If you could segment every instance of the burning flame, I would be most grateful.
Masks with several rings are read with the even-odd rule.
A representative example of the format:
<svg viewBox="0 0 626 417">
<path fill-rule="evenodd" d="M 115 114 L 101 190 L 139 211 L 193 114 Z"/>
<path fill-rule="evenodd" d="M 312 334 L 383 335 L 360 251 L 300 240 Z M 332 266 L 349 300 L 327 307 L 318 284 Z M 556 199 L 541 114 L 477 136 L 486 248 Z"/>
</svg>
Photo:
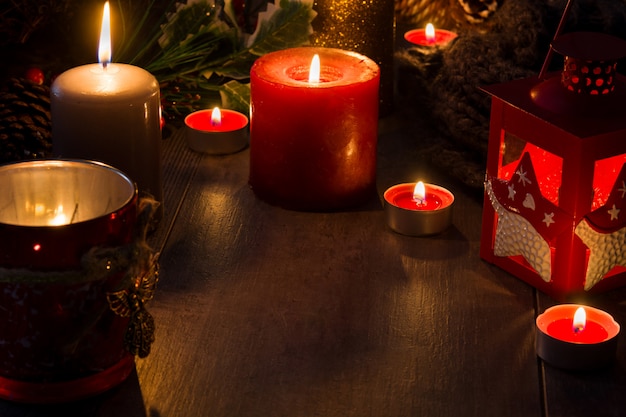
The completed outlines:
<svg viewBox="0 0 626 417">
<path fill-rule="evenodd" d="M 111 49 L 110 17 L 109 1 L 104 4 L 104 8 L 99 42 L 98 59 L 99 63 L 105 68 L 111 61 L 112 54 Z"/>
<path fill-rule="evenodd" d="M 586 313 L 583 307 L 579 307 L 576 311 L 573 320 L 572 328 L 575 334 L 583 331 L 585 329 L 586 323 Z"/>
<path fill-rule="evenodd" d="M 425 186 L 423 182 L 419 180 L 414 188 L 413 195 L 413 199 L 419 204 L 424 204 L 425 202 Z"/>
<path fill-rule="evenodd" d="M 64 210 L 63 205 L 59 205 L 54 211 L 54 217 L 49 220 L 48 224 L 51 226 L 56 226 L 68 224 L 68 221 L 67 216 L 64 212 Z"/>
<path fill-rule="evenodd" d="M 212 109 L 211 118 L 211 125 L 214 126 L 221 126 L 222 120 L 220 108 L 216 107 Z"/>
<path fill-rule="evenodd" d="M 429 43 L 434 43 L 436 39 L 436 35 L 434 25 L 430 23 L 426 24 L 425 33 L 426 38 Z"/>
<path fill-rule="evenodd" d="M 315 54 L 312 59 L 310 67 L 309 76 L 309 83 L 319 83 L 320 81 L 320 67 L 321 67 L 319 55 Z"/>
</svg>

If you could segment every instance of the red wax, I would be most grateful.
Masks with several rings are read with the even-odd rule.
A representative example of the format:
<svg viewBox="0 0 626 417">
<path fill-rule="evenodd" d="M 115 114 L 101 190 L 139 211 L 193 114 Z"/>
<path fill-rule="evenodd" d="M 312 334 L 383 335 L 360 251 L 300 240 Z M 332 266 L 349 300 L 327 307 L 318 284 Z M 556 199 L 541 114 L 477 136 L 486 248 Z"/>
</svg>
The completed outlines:
<svg viewBox="0 0 626 417">
<path fill-rule="evenodd" d="M 242 129 L 246 127 L 248 123 L 248 119 L 245 115 L 233 110 L 220 109 L 221 115 L 221 123 L 213 123 L 211 119 L 212 114 L 212 110 L 202 110 L 192 113 L 185 118 L 185 122 L 190 128 L 207 132 L 228 132 Z"/>
<path fill-rule="evenodd" d="M 406 183 L 404 184 L 399 184 L 389 189 L 385 194 L 385 198 L 389 203 L 401 208 L 409 210 L 422 211 L 429 211 L 438 210 L 448 206 L 453 203 L 454 198 L 452 194 L 445 188 L 430 184 L 425 184 L 425 196 L 424 200 L 414 199 L 414 193 L 415 183 Z"/>
<path fill-rule="evenodd" d="M 547 333 L 551 336 L 557 339 L 568 342 L 589 344 L 592 343 L 599 343 L 608 339 L 608 331 L 601 325 L 594 321 L 587 320 L 586 324 L 584 329 L 577 332 L 573 331 L 573 318 L 563 318 L 550 323 L 547 327 Z"/>
<path fill-rule="evenodd" d="M 421 200 L 419 199 L 415 199 L 412 192 L 410 193 L 406 193 L 395 196 L 392 202 L 395 205 L 399 207 L 411 210 L 435 210 L 440 208 L 442 204 L 442 200 L 438 194 L 432 193 L 426 193 L 425 199 Z"/>
<path fill-rule="evenodd" d="M 404 36 L 405 40 L 413 44 L 423 46 L 444 46 L 446 45 L 458 36 L 456 33 L 446 30 L 442 29 L 436 29 L 434 39 L 427 37 L 425 29 L 421 28 L 422 29 L 416 29 L 406 32 Z"/>
<path fill-rule="evenodd" d="M 375 195 L 376 157 L 378 118 L 379 67 L 371 60 L 361 54 L 331 48 L 303 47 L 283 50 L 267 54 L 257 60 L 251 70 L 250 185 L 257 196 L 269 203 L 300 210 L 334 210 L 358 205 Z M 308 73 L 313 55 L 319 54 L 321 65 L 321 82 L 308 83 Z"/>
</svg>

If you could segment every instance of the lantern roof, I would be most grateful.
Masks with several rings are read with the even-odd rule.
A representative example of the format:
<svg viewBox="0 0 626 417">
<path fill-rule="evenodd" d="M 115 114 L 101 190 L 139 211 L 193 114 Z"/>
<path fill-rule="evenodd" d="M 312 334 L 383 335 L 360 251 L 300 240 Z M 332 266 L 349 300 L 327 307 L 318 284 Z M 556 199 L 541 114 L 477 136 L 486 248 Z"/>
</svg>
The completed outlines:
<svg viewBox="0 0 626 417">
<path fill-rule="evenodd" d="M 564 56 L 592 61 L 616 61 L 626 56 L 626 40 L 608 34 L 597 32 L 572 32 L 558 36 L 552 43 L 552 48 L 558 53 Z"/>
</svg>

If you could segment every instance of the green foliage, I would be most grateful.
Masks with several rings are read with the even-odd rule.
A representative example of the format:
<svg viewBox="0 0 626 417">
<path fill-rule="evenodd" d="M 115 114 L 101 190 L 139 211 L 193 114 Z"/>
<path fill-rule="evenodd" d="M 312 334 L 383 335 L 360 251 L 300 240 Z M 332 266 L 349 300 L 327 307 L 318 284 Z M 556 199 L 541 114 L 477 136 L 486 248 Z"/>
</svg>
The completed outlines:
<svg viewBox="0 0 626 417">
<path fill-rule="evenodd" d="M 246 115 L 249 113 L 250 101 L 250 93 L 249 84 L 245 84 L 232 80 L 220 86 L 219 90 L 222 102 L 222 107 L 236 110 Z"/>
<path fill-rule="evenodd" d="M 165 21 L 160 24 L 160 29 L 131 60 L 135 64 L 143 67 L 154 75 L 165 88 L 161 89 L 165 105 L 164 111 L 179 114 L 207 105 L 207 95 L 213 100 L 215 93 L 219 91 L 223 107 L 236 109 L 247 114 L 249 107 L 249 75 L 251 66 L 258 57 L 273 51 L 307 44 L 312 31 L 311 22 L 315 16 L 313 9 L 313 0 L 276 0 L 277 4 L 268 3 L 266 11 L 259 13 L 257 30 L 248 37 L 237 24 L 232 8 L 231 0 L 199 0 L 189 4 L 176 3 L 176 11 L 166 15 Z M 187 98 L 181 107 L 181 96 Z"/>
</svg>

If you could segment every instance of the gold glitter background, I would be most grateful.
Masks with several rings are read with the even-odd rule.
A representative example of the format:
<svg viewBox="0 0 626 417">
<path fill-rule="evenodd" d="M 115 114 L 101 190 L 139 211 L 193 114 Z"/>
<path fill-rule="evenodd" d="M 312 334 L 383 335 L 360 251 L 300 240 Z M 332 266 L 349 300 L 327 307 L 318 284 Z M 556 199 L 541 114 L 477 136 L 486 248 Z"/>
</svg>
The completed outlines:
<svg viewBox="0 0 626 417">
<path fill-rule="evenodd" d="M 312 43 L 317 46 L 332 47 L 359 52 L 375 61 L 380 66 L 381 72 L 381 114 L 391 110 L 393 99 L 393 61 L 395 38 L 395 22 L 394 18 L 395 6 L 395 0 L 315 0 L 314 8 L 318 14 L 312 24 L 315 32 L 313 36 Z"/>
</svg>

